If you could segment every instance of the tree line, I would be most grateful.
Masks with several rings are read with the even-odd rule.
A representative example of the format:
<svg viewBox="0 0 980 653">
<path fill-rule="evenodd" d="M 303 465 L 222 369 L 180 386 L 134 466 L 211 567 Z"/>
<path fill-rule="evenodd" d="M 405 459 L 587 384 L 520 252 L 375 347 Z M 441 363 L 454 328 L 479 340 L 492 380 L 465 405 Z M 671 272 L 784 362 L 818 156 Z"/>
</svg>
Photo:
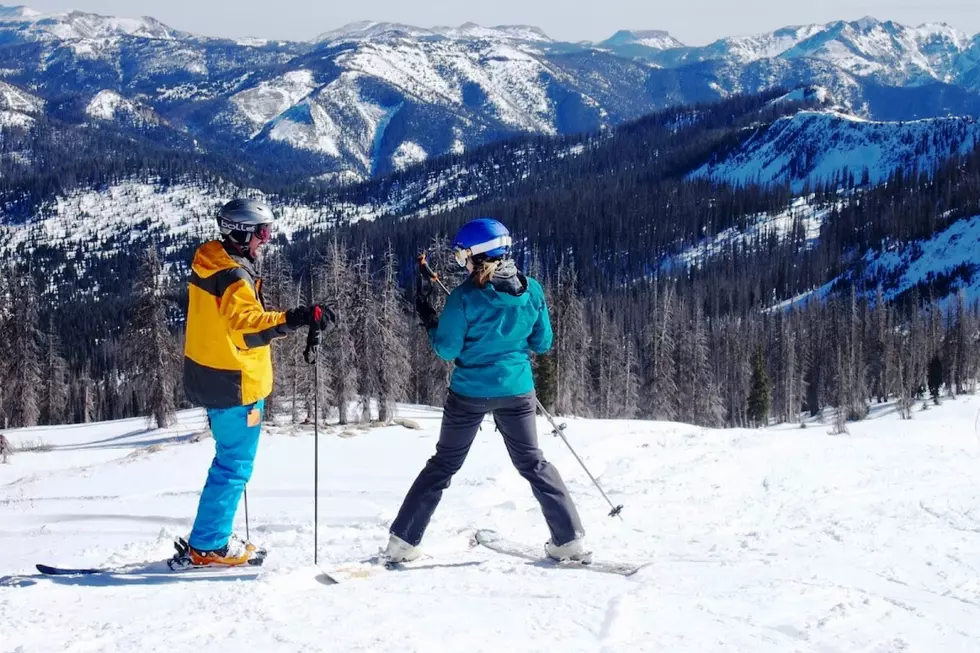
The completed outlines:
<svg viewBox="0 0 980 653">
<path fill-rule="evenodd" d="M 714 427 L 743 427 L 802 421 L 806 415 L 824 416 L 837 432 L 846 431 L 848 421 L 863 419 L 874 404 L 895 400 L 903 417 L 912 418 L 917 406 L 974 390 L 980 368 L 980 305 L 960 293 L 941 300 L 918 296 L 902 303 L 886 302 L 881 290 L 871 297 L 851 290 L 787 308 L 713 315 L 707 295 L 666 276 L 603 294 L 583 294 L 575 267 L 564 262 L 550 275 L 533 263 L 526 272 L 543 281 L 555 332 L 554 349 L 533 361 L 538 393 L 544 405 L 559 414 L 601 418 L 674 420 Z M 169 426 L 177 409 L 189 407 L 183 397 L 181 375 L 184 280 L 168 278 L 154 249 L 148 249 L 141 259 L 119 336 L 93 345 L 80 372 L 70 369 L 52 312 L 45 316 L 32 275 L 2 275 L 0 321 L 9 337 L 0 344 L 0 425 L 8 427 L 95 421 L 142 415 L 152 416 L 158 424 Z M 412 288 L 399 283 L 400 263 L 390 245 L 378 259 L 366 247 L 350 248 L 336 237 L 298 270 L 282 247 L 269 250 L 261 264 L 267 306 L 284 309 L 312 301 L 335 300 L 341 320 L 324 337 L 320 357 L 320 401 L 325 417 L 338 423 L 392 421 L 398 402 L 441 405 L 452 366 L 435 357 L 411 307 Z M 311 420 L 315 388 L 313 368 L 303 360 L 305 332 L 274 342 L 275 391 L 267 404 L 270 416 L 299 424 Z M 430 242 L 430 262 L 451 286 L 460 282 L 446 237 Z"/>
</svg>

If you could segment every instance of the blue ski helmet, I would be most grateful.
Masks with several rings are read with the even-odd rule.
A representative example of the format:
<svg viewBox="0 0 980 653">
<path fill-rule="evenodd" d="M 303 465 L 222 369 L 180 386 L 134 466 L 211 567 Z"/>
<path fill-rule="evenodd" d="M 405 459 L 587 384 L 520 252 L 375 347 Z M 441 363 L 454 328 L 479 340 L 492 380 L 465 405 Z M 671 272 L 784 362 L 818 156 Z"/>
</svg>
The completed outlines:
<svg viewBox="0 0 980 653">
<path fill-rule="evenodd" d="M 512 239 L 510 233 L 504 225 L 495 219 L 487 218 L 479 218 L 469 222 L 460 229 L 453 244 L 457 263 L 461 267 L 465 267 L 468 259 L 479 257 L 492 260 L 506 257 L 511 253 Z"/>
</svg>

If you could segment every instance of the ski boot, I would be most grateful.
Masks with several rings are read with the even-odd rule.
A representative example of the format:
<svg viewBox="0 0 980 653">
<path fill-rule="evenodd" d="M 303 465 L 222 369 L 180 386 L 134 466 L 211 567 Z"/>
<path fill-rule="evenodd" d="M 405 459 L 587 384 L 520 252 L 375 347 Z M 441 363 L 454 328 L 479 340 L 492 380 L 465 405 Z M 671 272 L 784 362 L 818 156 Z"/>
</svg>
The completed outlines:
<svg viewBox="0 0 980 653">
<path fill-rule="evenodd" d="M 386 565 L 396 565 L 400 563 L 413 561 L 418 559 L 421 555 L 421 550 L 416 546 L 410 544 L 397 536 L 392 534 L 390 537 L 387 547 L 379 553 L 380 560 Z"/>
<path fill-rule="evenodd" d="M 562 545 L 555 545 L 549 540 L 545 545 L 545 552 L 548 557 L 559 562 L 565 562 L 569 561 L 584 564 L 588 564 L 592 562 L 594 553 L 586 548 L 584 537 L 579 537 L 566 544 Z"/>
<path fill-rule="evenodd" d="M 233 534 L 226 545 L 219 549 L 208 551 L 200 551 L 191 547 L 187 541 L 178 537 L 174 544 L 176 551 L 175 555 L 168 561 L 168 566 L 173 570 L 206 567 L 223 567 L 254 566 L 261 565 L 267 553 L 265 549 L 261 549 Z"/>
</svg>

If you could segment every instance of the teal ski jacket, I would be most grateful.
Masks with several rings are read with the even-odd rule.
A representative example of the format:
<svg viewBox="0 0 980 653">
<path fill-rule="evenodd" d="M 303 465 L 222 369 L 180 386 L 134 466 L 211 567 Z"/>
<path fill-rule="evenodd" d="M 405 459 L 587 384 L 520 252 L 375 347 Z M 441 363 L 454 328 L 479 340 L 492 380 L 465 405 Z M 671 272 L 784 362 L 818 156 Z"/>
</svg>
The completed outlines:
<svg viewBox="0 0 980 653">
<path fill-rule="evenodd" d="M 450 387 L 456 394 L 476 398 L 497 398 L 527 394 L 535 390 L 530 353 L 543 354 L 550 350 L 554 338 L 543 290 L 537 281 L 516 273 L 516 268 L 511 267 L 514 273 L 503 279 L 495 278 L 482 289 L 470 278 L 451 292 L 436 327 L 429 329 L 429 340 L 436 354 L 444 360 L 456 362 Z"/>
</svg>

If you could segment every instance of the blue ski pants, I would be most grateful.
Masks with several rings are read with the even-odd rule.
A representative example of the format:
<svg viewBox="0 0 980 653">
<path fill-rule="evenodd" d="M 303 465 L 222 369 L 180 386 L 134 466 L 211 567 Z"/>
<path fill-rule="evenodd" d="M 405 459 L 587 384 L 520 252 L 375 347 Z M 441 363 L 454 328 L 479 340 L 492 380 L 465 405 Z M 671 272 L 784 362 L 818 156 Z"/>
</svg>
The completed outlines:
<svg viewBox="0 0 980 653">
<path fill-rule="evenodd" d="M 197 514 L 189 539 L 189 545 L 200 551 L 208 551 L 222 548 L 228 541 L 232 533 L 234 519 L 245 485 L 251 476 L 258 445 L 264 408 L 264 399 L 253 404 L 227 409 L 208 409 L 207 413 L 210 421 L 216 452 L 207 476 L 207 481 L 201 494 Z"/>
</svg>

